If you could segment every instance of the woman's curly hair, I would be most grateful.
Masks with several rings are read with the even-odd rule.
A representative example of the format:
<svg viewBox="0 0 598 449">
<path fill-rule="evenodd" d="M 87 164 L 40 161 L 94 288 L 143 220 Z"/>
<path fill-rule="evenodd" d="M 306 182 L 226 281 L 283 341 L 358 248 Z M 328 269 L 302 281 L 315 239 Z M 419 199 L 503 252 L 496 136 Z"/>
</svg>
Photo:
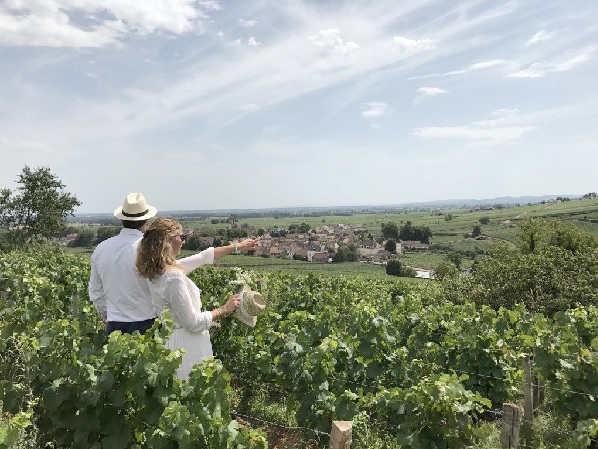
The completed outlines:
<svg viewBox="0 0 598 449">
<path fill-rule="evenodd" d="M 172 247 L 171 243 L 172 239 L 180 232 L 181 224 L 173 218 L 169 217 L 158 217 L 150 222 L 138 247 L 136 266 L 140 276 L 152 280 L 156 277 L 164 273 L 167 268 L 178 268 L 175 258 L 172 253 Z"/>
</svg>

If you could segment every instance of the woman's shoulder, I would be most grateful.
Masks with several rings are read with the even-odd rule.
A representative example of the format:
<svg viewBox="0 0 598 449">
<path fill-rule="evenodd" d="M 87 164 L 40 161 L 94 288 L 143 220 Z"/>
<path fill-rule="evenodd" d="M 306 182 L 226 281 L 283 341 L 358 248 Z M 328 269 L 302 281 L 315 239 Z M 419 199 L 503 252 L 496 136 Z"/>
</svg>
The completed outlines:
<svg viewBox="0 0 598 449">
<path fill-rule="evenodd" d="M 164 270 L 164 274 L 162 274 L 162 276 L 173 277 L 184 277 L 186 276 L 185 272 L 178 267 L 169 267 Z"/>
<path fill-rule="evenodd" d="M 170 267 L 166 269 L 162 275 L 163 279 L 182 279 L 186 278 L 186 275 L 183 270 L 180 269 L 176 267 Z"/>
</svg>

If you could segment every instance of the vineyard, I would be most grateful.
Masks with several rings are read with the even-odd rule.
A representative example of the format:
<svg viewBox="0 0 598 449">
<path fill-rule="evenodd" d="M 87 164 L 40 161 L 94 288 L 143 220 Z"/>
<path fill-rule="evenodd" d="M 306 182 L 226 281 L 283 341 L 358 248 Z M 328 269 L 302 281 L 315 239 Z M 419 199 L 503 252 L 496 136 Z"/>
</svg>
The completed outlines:
<svg viewBox="0 0 598 449">
<path fill-rule="evenodd" d="M 203 268 L 191 276 L 202 290 L 202 300 L 208 310 L 223 302 L 241 273 L 269 304 L 253 329 L 232 318 L 211 333 L 215 356 L 194 369 L 188 382 L 180 382 L 175 375 L 181 353 L 168 351 L 163 344 L 173 326 L 168 319 L 144 336 L 112 335 L 106 340 L 101 322 L 87 298 L 88 260 L 56 249 L 36 252 L 16 252 L 0 256 L 0 398 L 2 405 L 0 448 L 264 448 L 268 443 L 270 417 L 251 407 L 258 395 L 264 403 L 281 405 L 287 426 L 303 430 L 311 447 L 325 447 L 332 420 L 353 421 L 354 429 L 352 448 L 385 447 L 421 449 L 473 447 L 480 424 L 498 413 L 504 402 L 520 403 L 523 395 L 523 358 L 533 354 L 535 374 L 545 383 L 548 403 L 571 430 L 562 448 L 585 448 L 598 430 L 598 308 L 587 306 L 560 312 L 551 317 L 528 313 L 523 306 L 497 310 L 467 302 L 456 304 L 445 299 L 434 285 L 416 285 L 378 279 L 244 272 L 231 268 Z"/>
</svg>

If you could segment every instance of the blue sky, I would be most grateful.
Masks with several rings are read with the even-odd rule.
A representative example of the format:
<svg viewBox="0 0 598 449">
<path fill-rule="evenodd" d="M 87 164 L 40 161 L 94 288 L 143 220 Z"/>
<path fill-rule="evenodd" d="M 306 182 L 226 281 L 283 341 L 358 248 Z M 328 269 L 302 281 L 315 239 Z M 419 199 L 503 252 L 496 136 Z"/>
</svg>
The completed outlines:
<svg viewBox="0 0 598 449">
<path fill-rule="evenodd" d="M 141 192 L 160 210 L 392 204 L 440 199 L 557 194 L 582 194 L 598 190 L 598 3 L 594 0 L 472 0 L 281 1 L 149 0 L 1 0 L 0 9 L 0 187 L 15 188 L 14 181 L 24 166 L 48 166 L 84 204 L 76 212 L 109 212 L 120 205 L 128 192 Z"/>
</svg>

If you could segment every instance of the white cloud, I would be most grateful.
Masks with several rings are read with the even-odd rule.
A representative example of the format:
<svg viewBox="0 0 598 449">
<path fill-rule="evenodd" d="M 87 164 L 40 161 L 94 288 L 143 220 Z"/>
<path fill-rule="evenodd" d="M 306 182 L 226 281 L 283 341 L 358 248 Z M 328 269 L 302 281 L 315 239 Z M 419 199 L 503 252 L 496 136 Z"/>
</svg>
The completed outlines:
<svg viewBox="0 0 598 449">
<path fill-rule="evenodd" d="M 426 96 L 431 96 L 448 93 L 448 90 L 442 89 L 443 88 L 431 87 L 421 87 L 416 90 Z"/>
<path fill-rule="evenodd" d="M 388 114 L 390 111 L 386 103 L 378 102 L 370 102 L 364 104 L 365 110 L 362 112 L 362 116 L 369 118 L 373 118 L 382 116 Z"/>
<path fill-rule="evenodd" d="M 436 48 L 437 43 L 434 39 L 427 38 L 416 40 L 400 36 L 394 36 L 392 40 L 392 47 L 399 50 L 403 52 L 415 51 L 424 50 L 428 50 Z"/>
<path fill-rule="evenodd" d="M 245 112 L 251 112 L 256 110 L 259 109 L 259 105 L 251 103 L 247 104 L 240 105 L 238 109 Z"/>
<path fill-rule="evenodd" d="M 252 36 L 248 39 L 247 44 L 248 45 L 254 47 L 260 46 L 262 44 L 258 42 L 257 42 L 255 38 L 255 37 Z"/>
<path fill-rule="evenodd" d="M 491 113 L 492 119 L 488 120 L 483 120 L 474 122 L 474 126 L 485 127 L 497 127 L 500 125 L 504 125 L 507 123 L 512 123 L 514 119 L 519 116 L 519 110 L 515 108 L 503 108 L 494 111 Z"/>
<path fill-rule="evenodd" d="M 568 56 L 548 62 L 531 64 L 528 68 L 522 69 L 508 74 L 507 76 L 513 78 L 538 78 L 543 77 L 547 74 L 553 72 L 561 72 L 570 70 L 590 60 L 590 54 L 595 50 L 592 48 L 583 49 L 579 54 L 572 56 Z"/>
<path fill-rule="evenodd" d="M 252 20 L 238 19 L 238 21 L 242 27 L 247 28 L 253 27 L 258 23 L 256 20 Z"/>
<path fill-rule="evenodd" d="M 556 36 L 556 32 L 547 32 L 543 30 L 541 30 L 533 35 L 525 44 L 526 46 L 538 43 L 538 42 L 547 41 L 552 39 Z"/>
<path fill-rule="evenodd" d="M 241 45 L 241 39 L 236 39 L 236 40 L 229 42 L 226 44 L 227 46 L 236 47 L 240 47 Z"/>
<path fill-rule="evenodd" d="M 341 36 L 339 29 L 327 29 L 318 31 L 315 35 L 309 36 L 309 38 L 315 46 L 335 50 L 345 54 L 351 53 L 359 48 L 359 45 L 351 41 L 345 42 Z"/>
<path fill-rule="evenodd" d="M 9 46 L 89 47 L 100 47 L 115 43 L 128 34 L 151 34 L 159 30 L 177 34 L 199 30 L 200 24 L 208 17 L 206 11 L 219 8 L 219 3 L 214 1 L 174 0 L 167 2 L 159 0 L 107 0 L 100 2 L 93 0 L 82 0 L 75 2 L 68 0 L 38 0 L 34 1 L 10 0 L 2 9 L 0 5 L 0 45 Z"/>
<path fill-rule="evenodd" d="M 463 69 L 455 70 L 442 73 L 438 73 L 425 75 L 416 76 L 408 78 L 408 80 L 425 79 L 435 77 L 440 77 L 457 75 L 464 74 L 468 73 L 468 72 L 486 69 L 502 65 L 506 63 L 507 61 L 503 59 L 494 59 L 492 60 L 484 61 L 472 64 L 467 67 Z"/>
<path fill-rule="evenodd" d="M 511 127 L 489 128 L 465 126 L 458 127 L 428 127 L 418 128 L 412 133 L 416 136 L 428 139 L 460 138 L 464 139 L 481 140 L 487 141 L 493 143 L 499 143 L 517 139 L 527 132 L 536 128 L 532 127 Z"/>
</svg>

